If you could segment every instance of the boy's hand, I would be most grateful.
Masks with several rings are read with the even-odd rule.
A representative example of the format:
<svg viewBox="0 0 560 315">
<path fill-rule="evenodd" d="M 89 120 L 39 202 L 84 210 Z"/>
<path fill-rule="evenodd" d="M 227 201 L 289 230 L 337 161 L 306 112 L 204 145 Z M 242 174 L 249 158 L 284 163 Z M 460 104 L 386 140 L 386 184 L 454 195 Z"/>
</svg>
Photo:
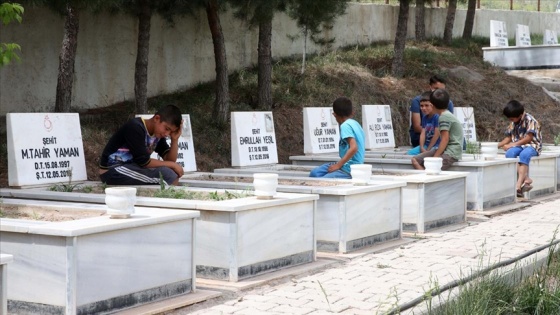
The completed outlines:
<svg viewBox="0 0 560 315">
<path fill-rule="evenodd" d="M 513 147 L 514 147 L 513 143 L 509 143 L 507 144 L 506 144 L 502 146 L 503 150 L 507 151 L 509 149 Z"/>
<path fill-rule="evenodd" d="M 329 166 L 328 171 L 330 173 L 334 172 L 340 169 L 342 167 L 337 164 L 339 163 L 334 163 Z"/>
<path fill-rule="evenodd" d="M 172 170 L 180 177 L 182 177 L 184 174 L 184 170 L 182 166 L 177 163 L 173 163 Z"/>
<path fill-rule="evenodd" d="M 178 129 L 170 133 L 170 136 L 171 140 L 178 140 L 179 138 L 182 134 L 183 120 L 182 120 L 180 125 Z"/>
</svg>

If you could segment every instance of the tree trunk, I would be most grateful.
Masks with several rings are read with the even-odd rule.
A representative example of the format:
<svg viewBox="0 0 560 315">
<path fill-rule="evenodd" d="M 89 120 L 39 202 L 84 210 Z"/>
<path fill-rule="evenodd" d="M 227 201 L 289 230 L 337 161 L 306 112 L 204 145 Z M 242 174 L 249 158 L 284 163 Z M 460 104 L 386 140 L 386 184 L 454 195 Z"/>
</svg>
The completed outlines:
<svg viewBox="0 0 560 315">
<path fill-rule="evenodd" d="M 55 112 L 70 112 L 71 108 L 71 101 L 73 81 L 75 59 L 76 55 L 79 26 L 79 11 L 68 3 L 66 7 L 66 15 L 64 27 L 64 35 L 59 60 L 59 68 L 57 82 L 55 108 Z"/>
<path fill-rule="evenodd" d="M 451 44 L 453 33 L 453 31 L 455 16 L 457 4 L 457 0 L 449 0 L 448 5 L 446 21 L 443 40 L 445 44 Z"/>
<path fill-rule="evenodd" d="M 272 96 L 271 87 L 272 65 L 271 40 L 272 34 L 272 14 L 270 18 L 259 23 L 258 55 L 258 102 L 260 107 L 268 110 L 272 109 Z"/>
<path fill-rule="evenodd" d="M 416 0 L 415 19 L 415 36 L 416 40 L 421 41 L 425 40 L 425 0 Z"/>
<path fill-rule="evenodd" d="M 304 41 L 303 50 L 302 63 L 301 74 L 303 75 L 305 71 L 306 59 L 307 41 L 308 32 L 308 28 L 306 27 L 304 27 L 302 33 L 303 33 Z"/>
<path fill-rule="evenodd" d="M 148 109 L 147 106 L 147 90 L 149 45 L 151 20 L 152 12 L 148 0 L 139 0 L 138 23 L 138 37 L 137 56 L 135 66 L 135 106 L 136 114 L 146 114 Z"/>
<path fill-rule="evenodd" d="M 472 34 L 476 9 L 476 1 L 478 0 L 468 0 L 468 7 L 466 15 L 463 33 L 463 39 L 470 39 L 472 36 Z"/>
<path fill-rule="evenodd" d="M 407 31 L 407 27 L 409 11 L 409 0 L 400 0 L 398 20 L 397 29 L 395 37 L 394 50 L 394 57 L 392 65 L 392 75 L 395 77 L 402 77 L 404 73 L 404 52 L 406 43 Z"/>
<path fill-rule="evenodd" d="M 218 124 L 223 124 L 228 121 L 229 107 L 229 85 L 227 59 L 224 38 L 219 16 L 218 12 L 219 6 L 216 0 L 212 0 L 207 3 L 206 10 L 210 30 L 212 35 L 215 59 L 216 85 L 216 96 L 213 112 L 213 116 L 215 117 Z"/>
</svg>

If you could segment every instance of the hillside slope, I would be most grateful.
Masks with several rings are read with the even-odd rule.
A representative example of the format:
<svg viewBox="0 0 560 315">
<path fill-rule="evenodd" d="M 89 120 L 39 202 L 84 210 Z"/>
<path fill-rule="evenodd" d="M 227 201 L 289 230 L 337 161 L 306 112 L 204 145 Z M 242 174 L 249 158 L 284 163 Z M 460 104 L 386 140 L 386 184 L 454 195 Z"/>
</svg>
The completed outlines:
<svg viewBox="0 0 560 315">
<path fill-rule="evenodd" d="M 289 163 L 289 156 L 303 154 L 303 127 L 302 106 L 328 106 L 337 97 L 343 95 L 350 97 L 355 105 L 357 120 L 361 121 L 360 104 L 390 104 L 397 145 L 408 145 L 408 111 L 410 100 L 428 87 L 428 78 L 435 73 L 448 78 L 447 88 L 456 107 L 473 106 L 475 114 L 478 141 L 497 141 L 502 139 L 507 120 L 501 114 L 502 107 L 511 99 L 517 99 L 542 123 L 544 142 L 552 142 L 555 135 L 560 134 L 559 105 L 539 87 L 522 78 L 513 76 L 482 61 L 481 46 L 487 46 L 487 38 L 474 41 L 456 40 L 452 47 L 440 46 L 438 41 L 427 43 L 408 42 L 405 57 L 406 71 L 404 79 L 390 77 L 392 44 L 385 43 L 363 48 L 349 48 L 310 58 L 304 74 L 300 73 L 301 65 L 299 60 L 281 60 L 274 63 L 273 78 L 274 120 L 280 163 Z M 198 171 L 208 171 L 230 165 L 230 126 L 217 126 L 212 123 L 213 87 L 211 83 L 198 86 L 182 92 L 150 98 L 149 105 L 153 110 L 166 103 L 175 103 L 191 116 Z M 109 136 L 125 121 L 132 116 L 133 103 L 128 102 L 80 113 L 89 180 L 98 180 L 97 167 L 98 158 Z M 231 111 L 257 111 L 257 78 L 255 69 L 247 69 L 230 75 Z M 0 187 L 6 187 L 8 183 L 6 137 L 5 133 L 0 136 Z M 0 128 L 5 131 L 5 120 Z"/>
</svg>

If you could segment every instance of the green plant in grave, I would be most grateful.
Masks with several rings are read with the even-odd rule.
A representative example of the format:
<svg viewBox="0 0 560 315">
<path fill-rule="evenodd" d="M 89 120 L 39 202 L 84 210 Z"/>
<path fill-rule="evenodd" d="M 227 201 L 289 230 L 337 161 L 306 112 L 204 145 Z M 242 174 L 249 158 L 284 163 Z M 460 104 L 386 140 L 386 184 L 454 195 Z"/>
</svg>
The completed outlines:
<svg viewBox="0 0 560 315">
<path fill-rule="evenodd" d="M 167 185 L 165 181 L 164 180 L 162 173 L 160 171 L 159 176 L 160 191 L 161 190 L 165 190 L 167 187 Z"/>
<path fill-rule="evenodd" d="M 473 154 L 473 155 L 476 160 L 481 153 L 481 146 L 480 142 L 472 141 L 468 141 L 467 140 L 466 145 L 465 153 L 469 154 Z"/>
<path fill-rule="evenodd" d="M 54 185 L 50 187 L 49 188 L 50 191 L 67 192 L 73 192 L 76 188 L 80 187 L 80 184 L 73 184 L 72 181 L 72 168 L 71 168 L 67 170 L 68 178 L 68 183 L 62 183 Z"/>
<path fill-rule="evenodd" d="M 555 136 L 553 140 L 554 145 L 556 146 L 560 145 L 560 134 L 559 134 L 555 135 Z"/>
<path fill-rule="evenodd" d="M 153 197 L 161 198 L 182 199 L 195 199 L 196 197 L 196 193 L 194 192 L 190 192 L 183 189 L 177 189 L 173 187 L 168 187 L 170 188 L 165 188 L 158 190 L 154 192 Z"/>
<path fill-rule="evenodd" d="M 211 200 L 220 201 L 226 199 L 216 191 L 213 192 L 211 192 L 209 193 L 209 197 Z"/>
</svg>

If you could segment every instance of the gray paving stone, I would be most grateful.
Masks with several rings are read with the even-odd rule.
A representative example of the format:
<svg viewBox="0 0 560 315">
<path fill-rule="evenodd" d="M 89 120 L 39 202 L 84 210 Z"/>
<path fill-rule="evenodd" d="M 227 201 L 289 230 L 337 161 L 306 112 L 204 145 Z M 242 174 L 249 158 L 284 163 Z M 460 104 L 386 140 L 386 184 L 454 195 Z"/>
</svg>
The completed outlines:
<svg viewBox="0 0 560 315">
<path fill-rule="evenodd" d="M 197 314 L 260 314 L 264 312 L 268 314 L 381 314 L 401 303 L 415 299 L 437 285 L 442 285 L 469 275 L 475 271 L 501 261 L 518 256 L 535 248 L 549 243 L 560 220 L 560 198 L 533 205 L 522 210 L 493 217 L 485 221 L 453 231 L 434 234 L 427 238 L 381 253 L 375 253 L 357 257 L 328 269 L 274 286 L 258 288 L 248 293 L 241 292 L 242 299 L 229 301 L 192 313 Z M 412 310 L 402 314 L 415 314 Z"/>
</svg>

